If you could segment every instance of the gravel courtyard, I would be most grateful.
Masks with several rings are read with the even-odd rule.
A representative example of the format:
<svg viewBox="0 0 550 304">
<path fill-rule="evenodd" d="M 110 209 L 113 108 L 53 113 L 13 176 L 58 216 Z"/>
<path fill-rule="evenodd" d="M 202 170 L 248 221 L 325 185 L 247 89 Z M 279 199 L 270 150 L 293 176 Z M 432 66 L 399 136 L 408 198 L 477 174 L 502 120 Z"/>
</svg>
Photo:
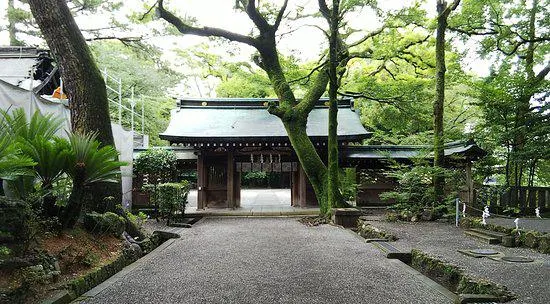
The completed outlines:
<svg viewBox="0 0 550 304">
<path fill-rule="evenodd" d="M 205 218 L 190 229 L 182 229 L 182 237 L 162 250 L 158 250 L 141 260 L 123 275 L 109 281 L 102 287 L 91 291 L 82 303 L 392 303 L 452 303 L 449 299 L 417 279 L 394 260 L 388 260 L 376 249 L 349 231 L 329 225 L 308 227 L 298 222 L 296 218 Z"/>
<path fill-rule="evenodd" d="M 518 295 L 518 299 L 507 303 L 538 304 L 545 304 L 550 303 L 550 255 L 539 253 L 531 249 L 523 248 L 509 248 L 498 245 L 489 245 L 479 240 L 465 235 L 463 230 L 448 224 L 433 222 L 396 222 L 372 221 L 371 224 L 376 227 L 392 233 L 398 236 L 399 240 L 392 245 L 403 251 L 409 251 L 414 248 L 419 249 L 441 260 L 449 262 L 462 268 L 469 274 L 480 278 L 484 278 L 505 286 Z M 466 256 L 456 251 L 460 249 L 464 250 L 481 248 L 494 250 L 503 253 L 508 256 L 519 256 L 534 259 L 534 263 L 521 264 L 496 261 L 486 258 L 475 258 Z"/>
</svg>

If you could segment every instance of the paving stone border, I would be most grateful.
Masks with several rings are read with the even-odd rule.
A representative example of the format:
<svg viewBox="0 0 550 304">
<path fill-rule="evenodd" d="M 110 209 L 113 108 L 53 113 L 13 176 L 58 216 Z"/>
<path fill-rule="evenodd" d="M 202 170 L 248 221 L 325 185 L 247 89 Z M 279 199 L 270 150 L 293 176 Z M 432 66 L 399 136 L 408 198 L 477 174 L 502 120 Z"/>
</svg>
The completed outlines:
<svg viewBox="0 0 550 304">
<path fill-rule="evenodd" d="M 515 229 L 491 224 L 483 225 L 479 219 L 468 217 L 460 219 L 460 226 L 463 228 L 479 228 L 487 230 L 509 234 L 513 238 L 509 239 L 503 240 L 503 245 L 510 247 L 522 247 L 534 249 L 541 253 L 550 254 L 550 233 L 542 233 L 537 231 L 520 229 L 519 231 Z"/>
<path fill-rule="evenodd" d="M 498 298 L 499 302 L 506 302 L 518 298 L 515 294 L 507 289 L 507 287 L 497 284 L 488 280 L 477 278 L 470 275 L 466 274 L 464 270 L 452 264 L 444 262 L 417 249 L 411 250 L 411 266 L 444 286 L 459 295 L 489 295 Z"/>
<path fill-rule="evenodd" d="M 362 237 L 368 239 L 385 239 L 389 241 L 394 241 L 399 240 L 397 236 L 393 234 L 373 226 L 367 220 L 360 217 L 357 221 L 357 233 Z"/>
</svg>

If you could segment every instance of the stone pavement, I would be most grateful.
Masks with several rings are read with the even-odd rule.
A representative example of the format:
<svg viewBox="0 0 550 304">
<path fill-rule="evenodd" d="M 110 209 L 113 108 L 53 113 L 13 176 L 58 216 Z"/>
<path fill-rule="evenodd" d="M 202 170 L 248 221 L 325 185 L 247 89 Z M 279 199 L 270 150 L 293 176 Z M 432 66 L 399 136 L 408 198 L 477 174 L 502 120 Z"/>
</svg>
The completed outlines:
<svg viewBox="0 0 550 304">
<path fill-rule="evenodd" d="M 467 273 L 481 278 L 485 278 L 505 286 L 510 290 L 519 295 L 518 299 L 507 303 L 535 303 L 545 304 L 550 303 L 550 255 L 542 254 L 528 248 L 509 248 L 498 245 L 489 245 L 477 239 L 463 235 L 463 230 L 451 224 L 432 222 L 387 222 L 378 220 L 370 222 L 373 226 L 395 234 L 400 239 L 391 244 L 402 251 L 409 251 L 414 248 L 421 250 L 439 259 L 453 264 L 465 269 Z M 496 261 L 485 258 L 474 258 L 461 254 L 456 250 L 481 249 L 492 249 L 503 253 L 509 256 L 521 256 L 535 259 L 535 263 L 523 264 L 509 263 L 501 261 Z"/>
<path fill-rule="evenodd" d="M 379 251 L 352 232 L 338 227 L 327 225 L 308 227 L 298 222 L 296 218 L 247 218 L 226 217 L 222 218 L 205 218 L 189 229 L 181 229 L 182 238 L 169 241 L 144 258 L 131 265 L 116 278 L 107 282 L 85 294 L 84 303 L 309 303 L 453 303 L 449 299 L 404 268 L 400 262 L 386 259 Z"/>
<path fill-rule="evenodd" d="M 241 207 L 233 210 L 226 208 L 207 208 L 203 210 L 197 210 L 197 190 L 191 190 L 188 197 L 188 203 L 186 207 L 186 214 L 212 215 L 219 216 L 225 215 L 236 216 L 269 216 L 292 215 L 315 215 L 319 214 L 319 208 L 300 208 L 291 206 L 291 194 L 290 189 L 241 189 Z"/>
</svg>

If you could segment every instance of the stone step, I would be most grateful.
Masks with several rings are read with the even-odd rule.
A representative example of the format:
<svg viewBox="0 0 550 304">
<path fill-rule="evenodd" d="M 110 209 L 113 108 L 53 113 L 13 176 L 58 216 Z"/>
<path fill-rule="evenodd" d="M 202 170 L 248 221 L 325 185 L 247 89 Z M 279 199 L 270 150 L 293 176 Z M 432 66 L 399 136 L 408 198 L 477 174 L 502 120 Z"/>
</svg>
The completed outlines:
<svg viewBox="0 0 550 304">
<path fill-rule="evenodd" d="M 388 212 L 387 206 L 359 206 L 360 210 L 362 211 L 364 215 L 376 215 L 378 216 L 383 215 Z"/>
<path fill-rule="evenodd" d="M 474 237 L 483 241 L 487 243 L 488 244 L 498 244 L 501 242 L 499 238 L 496 238 L 483 233 L 479 233 L 479 232 L 471 230 L 466 230 L 464 233 L 467 235 Z"/>
<path fill-rule="evenodd" d="M 484 229 L 480 228 L 472 228 L 471 231 L 474 231 L 483 234 L 499 239 L 500 242 L 502 242 L 502 238 L 506 236 L 508 236 L 508 234 L 494 231 Z"/>
</svg>

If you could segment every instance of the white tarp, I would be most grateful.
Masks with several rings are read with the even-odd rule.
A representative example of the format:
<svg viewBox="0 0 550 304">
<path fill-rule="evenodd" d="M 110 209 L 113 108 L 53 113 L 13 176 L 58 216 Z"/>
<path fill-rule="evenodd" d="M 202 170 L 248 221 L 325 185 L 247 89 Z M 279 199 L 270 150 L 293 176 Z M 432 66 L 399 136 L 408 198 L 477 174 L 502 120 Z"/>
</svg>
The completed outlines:
<svg viewBox="0 0 550 304">
<path fill-rule="evenodd" d="M 25 81 L 32 75 L 33 67 L 37 63 L 37 59 L 36 55 L 31 57 L 23 54 L 21 58 L 2 58 L 2 63 L 0 66 L 0 79 L 1 79 L 15 86 L 22 86 Z M 23 87 L 28 88 L 28 85 Z M 35 83 L 38 85 L 39 83 Z"/>
<path fill-rule="evenodd" d="M 122 185 L 122 205 L 127 208 L 131 208 L 132 200 L 132 176 L 133 146 L 133 132 L 131 131 L 124 130 L 121 125 L 117 124 L 111 124 L 112 128 L 115 145 L 119 153 L 119 159 L 127 163 L 129 165 L 121 167 L 121 171 L 122 175 L 121 179 Z"/>
<path fill-rule="evenodd" d="M 29 117 L 37 111 L 44 115 L 52 114 L 63 119 L 62 129 L 56 134 L 65 138 L 66 134 L 65 130 L 70 130 L 70 113 L 68 107 L 61 101 L 58 102 L 50 101 L 37 95 L 30 91 L 22 89 L 16 86 L 10 84 L 0 79 L 0 109 L 7 110 L 10 112 L 18 108 L 22 108 Z"/>
<path fill-rule="evenodd" d="M 0 108 L 11 112 L 18 108 L 23 108 L 28 117 L 32 116 L 35 111 L 39 111 L 42 115 L 52 114 L 63 119 L 63 124 L 62 129 L 58 133 L 59 136 L 66 137 L 66 131 L 71 131 L 70 122 L 70 111 L 64 101 L 52 101 L 41 97 L 30 91 L 22 89 L 0 79 Z M 112 124 L 113 134 L 117 151 L 120 153 L 120 160 L 128 163 L 128 166 L 121 167 L 122 175 L 122 196 L 123 198 L 122 205 L 131 207 L 132 199 L 132 165 L 133 143 L 133 132 L 124 130 L 119 124 Z"/>
</svg>

